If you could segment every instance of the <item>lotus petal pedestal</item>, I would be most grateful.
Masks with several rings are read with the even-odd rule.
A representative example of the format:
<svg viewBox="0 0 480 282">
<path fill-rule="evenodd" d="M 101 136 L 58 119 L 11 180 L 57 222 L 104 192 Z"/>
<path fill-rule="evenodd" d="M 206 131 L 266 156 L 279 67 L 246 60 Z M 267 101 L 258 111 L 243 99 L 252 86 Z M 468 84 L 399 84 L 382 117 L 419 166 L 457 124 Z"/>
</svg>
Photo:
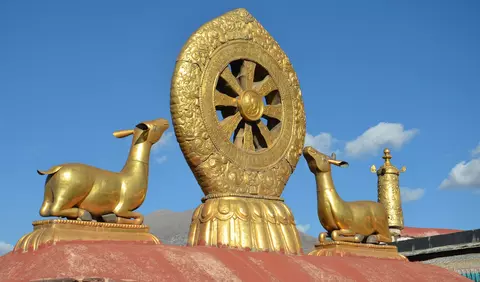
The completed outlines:
<svg viewBox="0 0 480 282">
<path fill-rule="evenodd" d="M 263 197 L 220 197 L 216 198 L 212 197 L 207 200 L 194 211 L 187 246 L 204 246 L 227 247 L 253 251 L 261 251 L 278 252 L 290 254 L 303 254 L 299 235 L 292 212 L 282 199 L 267 199 Z"/>
</svg>

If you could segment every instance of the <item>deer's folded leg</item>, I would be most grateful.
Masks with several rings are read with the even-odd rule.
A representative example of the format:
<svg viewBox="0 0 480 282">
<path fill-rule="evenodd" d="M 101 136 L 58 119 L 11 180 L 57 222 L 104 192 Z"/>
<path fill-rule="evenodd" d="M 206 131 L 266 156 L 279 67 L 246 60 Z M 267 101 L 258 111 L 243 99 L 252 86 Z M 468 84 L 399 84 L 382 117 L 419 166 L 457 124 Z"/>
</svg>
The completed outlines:
<svg viewBox="0 0 480 282">
<path fill-rule="evenodd" d="M 367 242 L 378 243 L 387 243 L 392 242 L 392 240 L 391 238 L 386 236 L 382 234 L 377 234 L 375 235 L 371 235 L 367 240 Z M 373 237 L 371 240 L 370 237 Z"/>
<path fill-rule="evenodd" d="M 324 243 L 326 240 L 326 238 L 328 234 L 327 232 L 321 232 L 318 237 L 318 239 L 320 243 Z"/>
<path fill-rule="evenodd" d="M 114 213 L 117 217 L 117 218 L 116 222 L 120 224 L 131 224 L 140 225 L 143 223 L 144 219 L 143 215 L 137 212 L 127 211 L 118 211 Z"/>
<path fill-rule="evenodd" d="M 72 208 L 64 209 L 62 210 L 58 208 L 58 205 L 53 205 L 50 214 L 53 216 L 61 217 L 65 217 L 69 219 L 79 219 L 84 221 L 88 221 L 92 220 L 90 213 L 85 210 L 78 208 Z"/>
<path fill-rule="evenodd" d="M 359 234 L 356 234 L 354 231 L 346 229 L 339 229 L 341 230 L 336 230 L 332 231 L 331 236 L 332 240 L 334 241 L 353 242 L 357 243 L 361 242 L 364 238 L 364 236 Z"/>
</svg>

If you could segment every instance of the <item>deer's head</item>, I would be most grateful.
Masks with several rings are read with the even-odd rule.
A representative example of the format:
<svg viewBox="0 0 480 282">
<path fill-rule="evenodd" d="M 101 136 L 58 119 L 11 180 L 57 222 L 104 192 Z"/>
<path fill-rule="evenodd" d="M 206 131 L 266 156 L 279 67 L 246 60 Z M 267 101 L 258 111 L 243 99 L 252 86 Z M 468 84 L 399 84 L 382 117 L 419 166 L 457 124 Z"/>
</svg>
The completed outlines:
<svg viewBox="0 0 480 282">
<path fill-rule="evenodd" d="M 159 141 L 163 134 L 169 127 L 169 122 L 165 119 L 160 118 L 154 120 L 142 122 L 136 125 L 135 129 L 115 131 L 113 135 L 118 138 L 123 138 L 133 134 L 134 136 L 134 144 L 140 144 L 138 143 L 148 142 L 152 144 L 152 145 Z"/>
<path fill-rule="evenodd" d="M 331 164 L 341 167 L 348 167 L 348 163 L 340 160 L 336 160 L 336 156 L 334 152 L 330 157 L 318 151 L 309 145 L 308 147 L 304 147 L 303 154 L 308 164 L 309 168 L 312 173 L 318 173 L 322 172 L 325 173 L 331 171 Z"/>
</svg>

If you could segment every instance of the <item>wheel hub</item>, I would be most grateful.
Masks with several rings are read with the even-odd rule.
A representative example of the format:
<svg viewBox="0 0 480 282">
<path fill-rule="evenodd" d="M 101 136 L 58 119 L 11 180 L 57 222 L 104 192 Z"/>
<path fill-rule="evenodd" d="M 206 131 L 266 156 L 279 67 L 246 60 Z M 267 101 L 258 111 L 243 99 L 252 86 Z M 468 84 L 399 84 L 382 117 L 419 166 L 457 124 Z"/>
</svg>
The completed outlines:
<svg viewBox="0 0 480 282">
<path fill-rule="evenodd" d="M 262 100 L 263 97 L 255 91 L 251 90 L 246 90 L 241 97 L 238 97 L 238 104 L 240 113 L 245 120 L 250 121 L 257 121 L 262 117 L 264 109 L 264 104 Z"/>
</svg>

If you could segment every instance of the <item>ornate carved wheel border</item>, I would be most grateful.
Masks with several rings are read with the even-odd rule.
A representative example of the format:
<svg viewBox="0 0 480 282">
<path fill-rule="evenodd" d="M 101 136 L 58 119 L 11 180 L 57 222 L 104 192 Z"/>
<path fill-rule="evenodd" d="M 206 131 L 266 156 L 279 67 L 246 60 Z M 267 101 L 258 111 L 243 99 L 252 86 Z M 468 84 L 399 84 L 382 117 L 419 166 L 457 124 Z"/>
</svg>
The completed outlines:
<svg viewBox="0 0 480 282">
<path fill-rule="evenodd" d="M 287 57 L 280 48 L 278 44 L 256 20 L 245 9 L 238 9 L 221 16 L 205 24 L 191 36 L 179 55 L 172 80 L 171 99 L 171 110 L 176 137 L 187 161 L 206 195 L 212 193 L 242 193 L 275 196 L 280 196 L 287 181 L 298 161 L 303 147 L 305 135 L 305 114 L 297 77 Z"/>
</svg>

